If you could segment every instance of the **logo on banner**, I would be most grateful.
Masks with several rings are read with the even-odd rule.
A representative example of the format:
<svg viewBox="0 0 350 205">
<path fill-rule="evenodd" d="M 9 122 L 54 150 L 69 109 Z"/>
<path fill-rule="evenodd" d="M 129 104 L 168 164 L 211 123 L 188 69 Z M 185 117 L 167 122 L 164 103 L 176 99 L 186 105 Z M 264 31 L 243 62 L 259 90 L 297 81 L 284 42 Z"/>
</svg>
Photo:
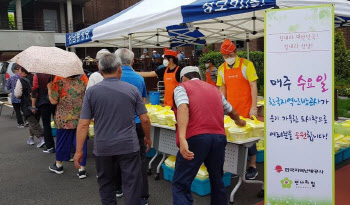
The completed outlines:
<svg viewBox="0 0 350 205">
<path fill-rule="evenodd" d="M 278 164 L 275 168 L 275 170 L 277 173 L 281 173 L 283 170 L 283 168 L 279 165 Z"/>
<path fill-rule="evenodd" d="M 282 185 L 282 188 L 285 188 L 290 189 L 293 183 L 294 182 L 287 177 L 286 177 L 280 181 Z"/>
<path fill-rule="evenodd" d="M 276 165 L 275 169 L 274 170 L 278 173 L 284 172 L 287 173 L 296 173 L 313 174 L 324 174 L 324 170 L 318 169 L 310 169 L 294 168 L 284 168 L 280 165 Z"/>
</svg>

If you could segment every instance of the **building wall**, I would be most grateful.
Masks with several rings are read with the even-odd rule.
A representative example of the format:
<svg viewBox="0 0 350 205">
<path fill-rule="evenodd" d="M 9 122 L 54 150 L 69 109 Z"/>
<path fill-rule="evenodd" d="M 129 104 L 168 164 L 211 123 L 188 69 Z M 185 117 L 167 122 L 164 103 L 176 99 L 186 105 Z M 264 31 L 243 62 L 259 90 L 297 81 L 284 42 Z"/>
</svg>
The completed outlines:
<svg viewBox="0 0 350 205">
<path fill-rule="evenodd" d="M 87 2 L 84 7 L 85 15 L 85 23 L 90 25 L 96 23 L 105 19 L 129 7 L 135 4 L 136 3 L 140 1 L 138 0 L 90 0 L 92 1 Z"/>
</svg>

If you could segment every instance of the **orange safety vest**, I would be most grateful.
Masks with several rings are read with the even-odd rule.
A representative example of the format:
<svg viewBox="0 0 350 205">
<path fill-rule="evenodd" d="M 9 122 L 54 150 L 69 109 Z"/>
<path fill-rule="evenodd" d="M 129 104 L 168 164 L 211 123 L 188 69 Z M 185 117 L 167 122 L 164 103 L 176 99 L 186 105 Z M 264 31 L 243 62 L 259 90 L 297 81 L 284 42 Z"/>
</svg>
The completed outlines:
<svg viewBox="0 0 350 205">
<path fill-rule="evenodd" d="M 228 63 L 224 62 L 224 76 L 226 87 L 227 99 L 228 101 L 238 113 L 241 116 L 248 118 L 250 117 L 249 114 L 252 104 L 251 90 L 250 85 L 248 80 L 244 78 L 242 71 L 242 64 L 244 59 L 242 57 L 240 60 L 239 66 L 240 67 L 236 68 L 229 69 L 227 64 Z"/>
<path fill-rule="evenodd" d="M 174 90 L 179 84 L 176 79 L 176 74 L 179 67 L 178 65 L 173 73 L 167 73 L 169 67 L 166 68 L 163 79 L 164 80 L 165 90 L 164 97 L 164 101 L 163 106 L 168 106 L 172 107 L 173 105 L 173 96 Z"/>
<path fill-rule="evenodd" d="M 212 80 L 211 75 L 212 69 L 214 68 L 212 68 L 207 72 L 206 73 L 206 82 L 215 86 L 216 86 L 216 83 Z"/>
</svg>

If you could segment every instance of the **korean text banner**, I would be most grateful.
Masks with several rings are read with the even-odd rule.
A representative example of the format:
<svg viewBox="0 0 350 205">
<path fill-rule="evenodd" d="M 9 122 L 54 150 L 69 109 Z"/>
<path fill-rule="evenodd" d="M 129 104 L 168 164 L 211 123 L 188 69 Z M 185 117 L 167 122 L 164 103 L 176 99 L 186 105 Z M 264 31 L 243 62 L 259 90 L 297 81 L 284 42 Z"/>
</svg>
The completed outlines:
<svg viewBox="0 0 350 205">
<path fill-rule="evenodd" d="M 265 63 L 266 149 L 266 161 L 265 174 L 266 192 L 265 204 L 302 204 L 325 205 L 334 204 L 334 172 L 332 127 L 333 123 L 333 55 L 334 7 L 329 5 L 310 7 L 304 7 L 276 10 L 268 10 L 265 15 Z"/>
</svg>

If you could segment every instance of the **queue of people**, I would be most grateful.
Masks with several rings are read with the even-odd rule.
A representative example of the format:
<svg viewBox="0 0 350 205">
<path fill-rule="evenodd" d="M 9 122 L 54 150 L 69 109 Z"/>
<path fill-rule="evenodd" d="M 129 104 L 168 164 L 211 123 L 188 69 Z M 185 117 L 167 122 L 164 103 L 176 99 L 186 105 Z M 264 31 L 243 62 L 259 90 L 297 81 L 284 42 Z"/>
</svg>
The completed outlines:
<svg viewBox="0 0 350 205">
<path fill-rule="evenodd" d="M 177 119 L 176 140 L 179 151 L 177 155 L 174 176 L 172 184 L 173 204 L 193 204 L 190 187 L 202 163 L 206 164 L 211 184 L 211 204 L 227 204 L 226 192 L 222 180 L 226 141 L 223 117 L 225 113 L 233 119 L 238 126 L 244 126 L 246 122 L 239 117 L 249 118 L 257 113 L 257 76 L 253 63 L 237 56 L 236 46 L 227 38 L 221 46 L 221 52 L 225 61 L 217 70 L 211 59 L 206 62 L 206 80 L 203 82 L 198 68 L 191 66 L 182 67 L 178 65 L 178 55 L 176 51 L 165 49 L 163 66 L 155 71 L 138 73 L 133 70 L 134 54 L 131 50 L 124 48 L 118 49 L 114 54 L 105 49 L 100 50 L 95 57 L 98 62 L 98 71 L 92 74 L 89 80 L 85 74 L 64 78 L 43 74 L 32 75 L 22 67 L 18 66 L 19 75 L 9 83 L 9 88 L 17 81 L 12 94 L 21 101 L 21 107 L 15 111 L 22 109 L 25 121 L 29 123 L 30 137 L 27 142 L 30 146 L 34 144 L 34 137 L 38 138 L 38 147 L 45 146 L 44 153 L 55 153 L 56 160 L 48 169 L 57 174 L 64 174 L 63 162 L 71 160 L 71 148 L 75 149 L 74 161 L 80 180 L 87 177 L 86 168 L 88 131 L 90 123 L 94 122 L 95 135 L 93 143 L 93 153 L 96 161 L 97 179 L 102 205 L 116 205 L 116 198 L 124 196 L 125 204 L 130 205 L 148 204 L 150 193 L 147 176 L 146 153 L 152 145 L 150 133 L 151 126 L 145 105 L 147 93 L 144 77 L 158 77 L 164 80 L 165 87 L 164 106 L 171 106 Z M 256 147 L 254 144 L 249 150 L 250 165 L 246 173 L 246 179 L 254 179 L 258 174 L 255 163 Z M 53 115 L 57 131 L 55 143 L 51 133 L 51 115 Z M 24 122 L 18 118 L 18 126 L 24 126 Z M 43 123 L 43 128 L 38 124 L 41 116 Z M 15 98 L 13 103 L 18 103 Z"/>
</svg>

